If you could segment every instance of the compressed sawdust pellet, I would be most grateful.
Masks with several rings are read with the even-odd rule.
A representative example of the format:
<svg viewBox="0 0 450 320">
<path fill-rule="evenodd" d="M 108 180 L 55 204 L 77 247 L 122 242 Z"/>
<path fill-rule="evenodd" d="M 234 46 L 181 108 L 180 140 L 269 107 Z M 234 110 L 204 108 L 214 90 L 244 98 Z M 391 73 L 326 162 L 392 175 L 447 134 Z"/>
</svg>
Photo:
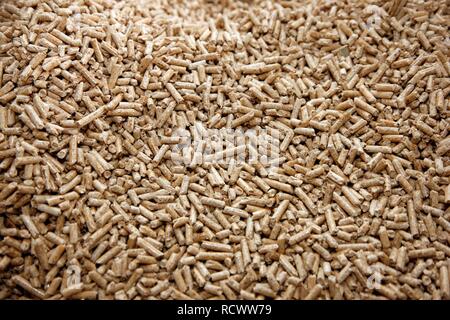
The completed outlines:
<svg viewBox="0 0 450 320">
<path fill-rule="evenodd" d="M 450 14 L 445 0 L 296 1 L 40 0 L 5 0 L 0 2 L 0 299 L 449 299 L 450 245 L 450 173 L 449 100 L 450 87 L 449 38 Z"/>
</svg>

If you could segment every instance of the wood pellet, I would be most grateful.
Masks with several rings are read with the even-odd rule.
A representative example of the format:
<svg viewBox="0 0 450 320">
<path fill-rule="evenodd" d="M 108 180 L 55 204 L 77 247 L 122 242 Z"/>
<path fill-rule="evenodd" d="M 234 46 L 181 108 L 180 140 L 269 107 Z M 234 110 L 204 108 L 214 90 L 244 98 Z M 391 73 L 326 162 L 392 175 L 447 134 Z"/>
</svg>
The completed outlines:
<svg viewBox="0 0 450 320">
<path fill-rule="evenodd" d="M 5 0 L 0 2 L 0 299 L 210 299 L 445 300 L 450 298 L 450 139 L 449 132 L 450 57 L 449 40 L 450 14 L 446 0 L 301 1 L 115 0 Z"/>
</svg>

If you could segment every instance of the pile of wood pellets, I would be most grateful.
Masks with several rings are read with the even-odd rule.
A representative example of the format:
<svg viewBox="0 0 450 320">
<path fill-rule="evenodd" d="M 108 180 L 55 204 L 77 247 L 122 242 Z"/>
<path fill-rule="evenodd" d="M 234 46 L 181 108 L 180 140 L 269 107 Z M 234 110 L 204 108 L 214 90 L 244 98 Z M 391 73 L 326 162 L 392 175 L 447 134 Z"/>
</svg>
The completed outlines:
<svg viewBox="0 0 450 320">
<path fill-rule="evenodd" d="M 450 14 L 445 0 L 314 0 L 310 1 L 104 0 L 5 0 L 0 2 L 0 299 L 450 299 L 450 146 L 449 124 L 450 62 Z M 279 137 L 275 169 L 268 162 L 178 161 L 207 148 L 203 142 L 196 148 L 174 148 L 182 139 L 172 134 L 179 128 L 192 132 L 200 125 L 208 129 L 263 130 Z"/>
</svg>

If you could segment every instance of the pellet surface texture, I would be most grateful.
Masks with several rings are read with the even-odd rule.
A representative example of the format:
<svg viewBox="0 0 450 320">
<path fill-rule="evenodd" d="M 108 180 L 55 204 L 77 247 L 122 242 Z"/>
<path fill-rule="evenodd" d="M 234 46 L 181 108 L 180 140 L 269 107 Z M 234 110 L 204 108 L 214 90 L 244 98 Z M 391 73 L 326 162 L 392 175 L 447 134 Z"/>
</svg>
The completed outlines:
<svg viewBox="0 0 450 320">
<path fill-rule="evenodd" d="M 450 12 L 447 0 L 309 0 L 301 1 L 249 0 L 1 0 L 0 5 L 0 299 L 65 299 L 166 300 L 170 299 L 417 300 L 450 300 L 450 143 L 449 128 L 450 60 Z"/>
</svg>

